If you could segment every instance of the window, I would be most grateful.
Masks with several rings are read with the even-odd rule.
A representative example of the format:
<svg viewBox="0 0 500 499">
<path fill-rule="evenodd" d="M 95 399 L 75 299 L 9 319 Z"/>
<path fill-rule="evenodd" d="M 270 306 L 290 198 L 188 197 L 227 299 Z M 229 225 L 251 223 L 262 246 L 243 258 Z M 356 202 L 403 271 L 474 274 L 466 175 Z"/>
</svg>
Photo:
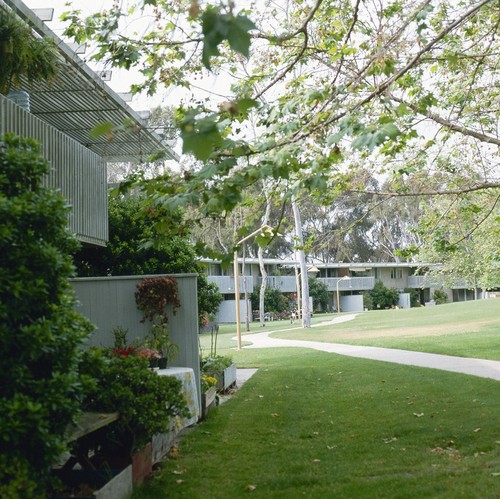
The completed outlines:
<svg viewBox="0 0 500 499">
<path fill-rule="evenodd" d="M 399 268 L 394 268 L 392 269 L 391 270 L 391 279 L 402 279 L 403 277 L 403 269 Z"/>
</svg>

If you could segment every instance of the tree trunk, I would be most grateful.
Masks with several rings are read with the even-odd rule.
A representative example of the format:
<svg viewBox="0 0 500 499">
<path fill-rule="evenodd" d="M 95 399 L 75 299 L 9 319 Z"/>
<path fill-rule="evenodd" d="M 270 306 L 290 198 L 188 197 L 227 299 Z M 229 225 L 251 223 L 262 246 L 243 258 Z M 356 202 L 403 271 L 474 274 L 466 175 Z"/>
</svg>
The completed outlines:
<svg viewBox="0 0 500 499">
<path fill-rule="evenodd" d="M 264 314 L 265 314 L 265 292 L 267 285 L 267 272 L 265 268 L 264 261 L 264 249 L 259 245 L 258 253 L 258 257 L 262 281 L 261 282 L 259 297 L 259 316 L 260 326 L 263 327 L 265 326 Z M 264 214 L 262 220 L 262 226 L 266 226 L 269 222 L 271 210 L 271 199 L 268 190 L 264 187 L 264 192 L 266 199 L 266 206 Z"/>
<path fill-rule="evenodd" d="M 245 331 L 248 332 L 250 331 L 249 313 L 248 294 L 247 283 L 247 279 L 245 270 L 246 264 L 246 242 L 243 247 L 243 259 L 242 266 L 243 282 L 243 286 L 245 305 Z"/>
<path fill-rule="evenodd" d="M 297 250 L 296 251 L 299 262 L 301 289 L 301 295 L 302 325 L 305 329 L 311 327 L 311 314 L 309 302 L 309 296 L 308 275 L 305 254 L 303 248 L 304 244 L 300 214 L 297 203 L 294 199 L 292 202 L 292 208 L 294 217 L 295 229 L 295 234 Z"/>
<path fill-rule="evenodd" d="M 265 326 L 264 313 L 265 315 L 265 292 L 267 285 L 267 272 L 264 265 L 263 248 L 259 247 L 258 251 L 258 255 L 261 277 L 262 279 L 260 288 L 259 299 L 259 316 L 260 326 L 263 327 Z"/>
</svg>

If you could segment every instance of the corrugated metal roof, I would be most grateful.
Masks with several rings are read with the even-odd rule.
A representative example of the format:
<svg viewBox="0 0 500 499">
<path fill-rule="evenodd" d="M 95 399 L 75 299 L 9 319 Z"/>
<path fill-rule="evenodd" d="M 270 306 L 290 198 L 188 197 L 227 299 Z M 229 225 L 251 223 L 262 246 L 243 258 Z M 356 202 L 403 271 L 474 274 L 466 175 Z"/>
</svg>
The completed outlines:
<svg viewBox="0 0 500 499">
<path fill-rule="evenodd" d="M 18 0 L 0 0 L 0 6 L 6 5 L 31 26 L 39 35 L 53 39 L 57 46 L 59 55 L 59 70 L 56 76 L 49 82 L 25 83 L 22 89 L 30 93 L 30 112 L 71 137 L 108 161 L 123 161 L 144 162 L 153 153 L 163 150 L 167 159 L 178 160 L 178 156 L 160 136 L 147 128 L 146 123 L 138 114 L 93 71 L 80 59 L 76 53 L 55 34 L 24 4 Z M 92 137 L 90 133 L 96 126 L 108 122 L 119 128 L 110 136 Z"/>
</svg>

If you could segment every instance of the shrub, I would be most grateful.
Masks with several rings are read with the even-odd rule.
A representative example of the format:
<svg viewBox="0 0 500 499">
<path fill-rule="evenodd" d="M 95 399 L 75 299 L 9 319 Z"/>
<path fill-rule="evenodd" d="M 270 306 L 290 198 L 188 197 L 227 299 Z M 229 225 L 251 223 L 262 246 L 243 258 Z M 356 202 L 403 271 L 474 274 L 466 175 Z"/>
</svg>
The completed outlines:
<svg viewBox="0 0 500 499">
<path fill-rule="evenodd" d="M 446 303 L 448 299 L 448 297 L 445 291 L 441 290 L 435 290 L 433 294 L 433 298 L 436 304 L 437 305 Z"/>
<path fill-rule="evenodd" d="M 131 453 L 135 449 L 141 448 L 151 439 L 154 434 L 167 432 L 172 418 L 179 416 L 190 416 L 182 391 L 182 382 L 173 376 L 159 376 L 154 370 L 148 369 L 149 363 L 148 359 L 140 354 L 140 348 L 128 347 L 124 349 L 91 349 L 85 353 L 80 368 L 86 383 L 84 406 L 86 411 L 119 412 L 119 423 L 110 429 L 100 443 L 107 451 L 111 446 L 115 450 Z"/>
<path fill-rule="evenodd" d="M 68 210 L 67 203 L 60 194 L 42 186 L 42 177 L 49 172 L 49 165 L 39 154 L 38 146 L 34 141 L 7 135 L 0 142 L 0 420 L 3 424 L 0 439 L 0 497 L 30 497 L 32 489 L 42 490 L 49 477 L 49 469 L 61 453 L 68 424 L 73 421 L 79 409 L 81 396 L 81 387 L 77 369 L 80 345 L 90 332 L 92 326 L 74 310 L 75 299 L 68 280 L 73 274 L 70 254 L 78 244 L 66 227 Z"/>
<path fill-rule="evenodd" d="M 421 303 L 420 302 L 420 294 L 418 289 L 412 288 L 407 288 L 403 291 L 410 294 L 410 306 L 413 307 L 420 307 Z"/>
<path fill-rule="evenodd" d="M 279 313 L 283 312 L 287 310 L 288 306 L 287 302 L 283 294 L 278 289 L 272 288 L 267 287 L 265 291 L 264 302 L 265 312 L 270 312 Z M 261 291 L 257 290 L 251 293 L 250 298 L 253 310 L 259 310 L 259 300 L 260 292 Z"/>
<path fill-rule="evenodd" d="M 397 305 L 399 298 L 399 294 L 397 290 L 392 288 L 387 288 L 381 281 L 377 281 L 373 289 L 370 293 L 373 303 L 373 308 L 390 308 Z"/>
<path fill-rule="evenodd" d="M 370 292 L 362 292 L 364 308 L 365 308 L 368 310 L 373 310 L 373 300 L 371 295 Z"/>
<path fill-rule="evenodd" d="M 309 294 L 313 301 L 314 308 L 315 310 L 319 309 L 323 311 L 326 311 L 328 307 L 328 287 L 324 282 L 319 280 L 315 278 L 309 278 Z"/>
</svg>

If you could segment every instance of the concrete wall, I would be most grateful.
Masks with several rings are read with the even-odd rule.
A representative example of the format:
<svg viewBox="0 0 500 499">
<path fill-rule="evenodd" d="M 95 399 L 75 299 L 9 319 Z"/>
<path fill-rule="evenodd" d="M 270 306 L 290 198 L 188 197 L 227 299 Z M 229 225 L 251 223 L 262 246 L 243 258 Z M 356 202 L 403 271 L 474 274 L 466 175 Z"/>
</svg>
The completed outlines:
<svg viewBox="0 0 500 499">
<path fill-rule="evenodd" d="M 340 295 L 340 303 L 342 312 L 360 312 L 364 311 L 364 301 L 362 295 Z"/>
</svg>

